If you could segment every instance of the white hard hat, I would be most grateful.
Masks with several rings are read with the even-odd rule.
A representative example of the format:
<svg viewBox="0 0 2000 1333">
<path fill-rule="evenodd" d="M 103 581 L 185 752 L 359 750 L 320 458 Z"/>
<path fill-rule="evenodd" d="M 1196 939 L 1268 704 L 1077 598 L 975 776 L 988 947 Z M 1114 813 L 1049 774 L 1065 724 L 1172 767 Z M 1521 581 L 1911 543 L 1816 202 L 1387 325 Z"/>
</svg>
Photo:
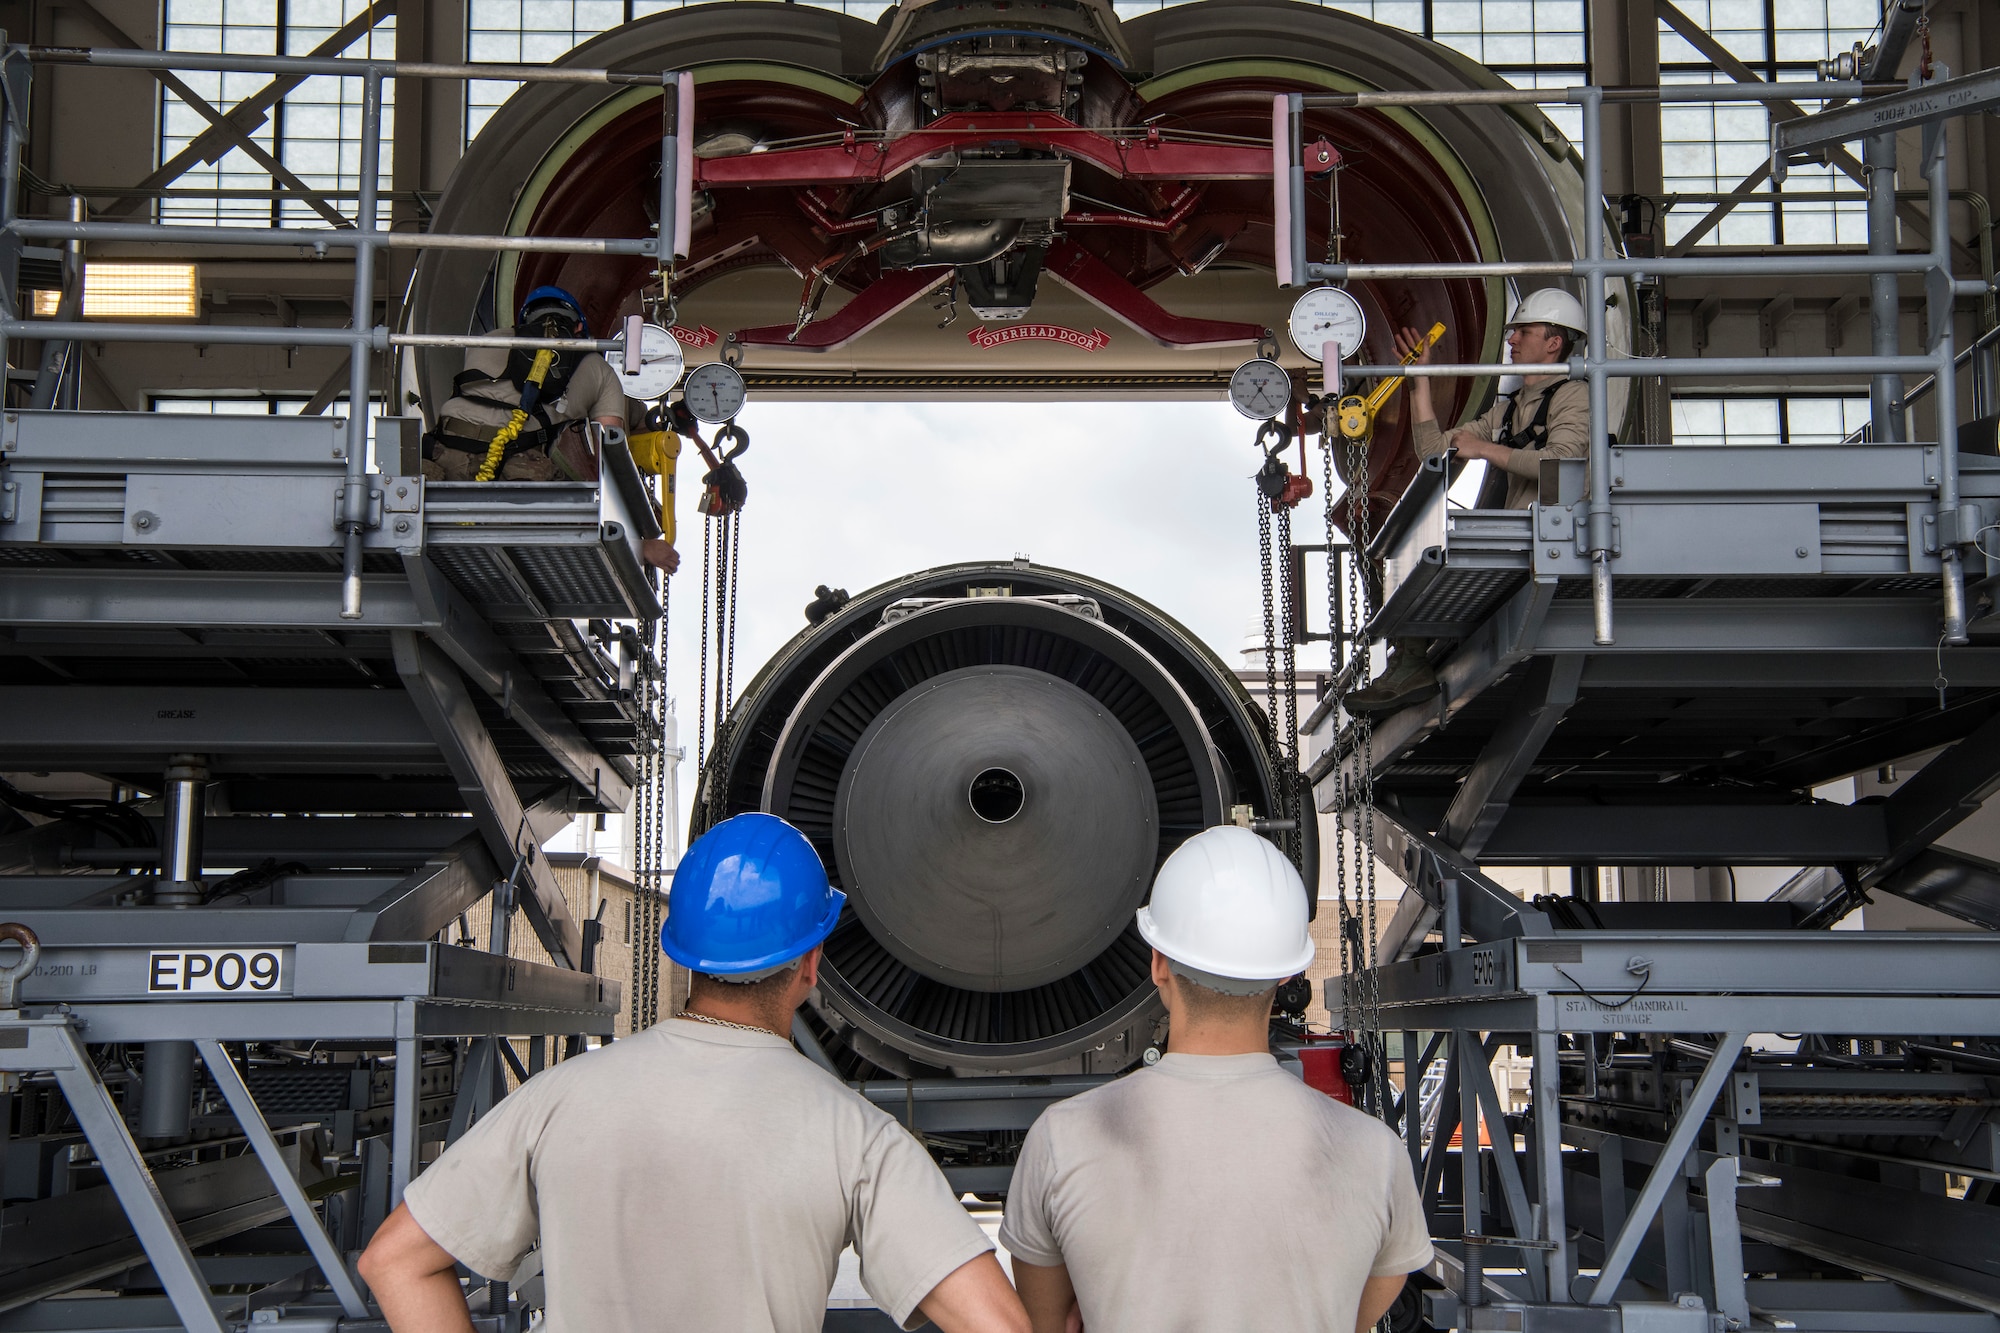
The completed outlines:
<svg viewBox="0 0 2000 1333">
<path fill-rule="evenodd" d="M 1149 905 L 1137 910 L 1137 928 L 1145 940 L 1174 963 L 1221 978 L 1275 982 L 1301 973 L 1316 951 L 1309 932 L 1306 891 L 1299 873 L 1272 842 L 1243 827 L 1223 826 L 1206 830 L 1185 841 L 1166 861 L 1155 880 Z"/>
<path fill-rule="evenodd" d="M 1529 324 L 1544 323 L 1559 326 L 1580 334 L 1586 332 L 1587 320 L 1581 302 L 1569 293 L 1557 288 L 1544 288 L 1531 293 L 1521 300 L 1507 326 L 1512 327 Z"/>
</svg>

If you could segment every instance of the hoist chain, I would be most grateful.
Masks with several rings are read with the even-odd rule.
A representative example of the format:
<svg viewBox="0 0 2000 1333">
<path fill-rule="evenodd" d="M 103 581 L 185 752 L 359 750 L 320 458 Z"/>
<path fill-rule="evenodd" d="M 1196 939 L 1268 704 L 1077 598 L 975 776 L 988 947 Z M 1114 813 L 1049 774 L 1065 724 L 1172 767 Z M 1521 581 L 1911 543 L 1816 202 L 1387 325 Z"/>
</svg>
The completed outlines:
<svg viewBox="0 0 2000 1333">
<path fill-rule="evenodd" d="M 1379 962 L 1371 718 L 1346 713 L 1346 696 L 1369 683 L 1369 648 L 1362 634 L 1373 607 L 1365 560 L 1370 538 L 1370 514 L 1367 499 L 1368 441 L 1347 441 L 1346 529 L 1351 560 L 1344 582 L 1346 615 L 1331 650 L 1337 705 L 1348 718 L 1348 762 L 1336 769 L 1335 885 L 1339 919 L 1341 973 L 1348 981 L 1349 1002 L 1339 1019 L 1367 1050 L 1370 1076 L 1369 1099 L 1376 1114 L 1385 1116 L 1391 1104 L 1380 1024 L 1379 990 L 1375 970 Z M 1335 441 L 1341 437 L 1334 421 L 1335 404 L 1328 402 L 1322 410 L 1322 470 L 1327 492 L 1328 595 L 1330 607 L 1341 603 L 1337 527 L 1332 495 Z"/>
<path fill-rule="evenodd" d="M 1336 709 L 1343 707 L 1348 690 L 1343 653 L 1351 618 L 1342 621 L 1337 613 L 1341 605 L 1340 588 L 1339 531 L 1335 520 L 1333 448 L 1330 420 L 1322 420 L 1321 457 L 1327 553 L 1327 602 L 1330 627 L 1330 665 Z M 1336 786 L 1334 846 L 1333 853 L 1341 976 L 1351 976 L 1351 928 L 1353 915 L 1348 886 L 1349 852 L 1342 771 L 1338 766 L 1333 772 Z"/>
<path fill-rule="evenodd" d="M 742 511 L 738 508 L 721 519 L 720 554 L 717 565 L 719 591 L 715 624 L 717 667 L 716 693 L 713 704 L 714 731 L 713 758 L 715 769 L 706 782 L 706 820 L 711 826 L 725 817 L 731 777 L 729 746 L 731 721 L 730 709 L 734 699 L 734 678 L 738 577 L 740 565 Z"/>
<path fill-rule="evenodd" d="M 1292 828 L 1281 840 L 1292 860 L 1303 869 L 1304 834 L 1301 795 L 1296 641 L 1299 589 L 1295 587 L 1290 508 L 1276 509 L 1276 547 L 1284 554 L 1278 584 L 1282 602 L 1280 621 L 1283 701 L 1280 781 L 1283 800 L 1282 816 L 1292 821 Z"/>
<path fill-rule="evenodd" d="M 671 584 L 658 571 L 650 571 L 650 581 L 661 605 L 661 614 L 639 654 L 635 675 L 642 729 L 638 778 L 633 807 L 634 870 L 637 889 L 632 914 L 631 951 L 631 1027 L 634 1033 L 652 1025 L 659 1017 L 661 958 L 658 940 L 663 918 L 669 855 L 671 774 L 679 756 L 668 752 L 666 721 L 671 709 L 667 689 Z"/>
<path fill-rule="evenodd" d="M 706 773 L 708 684 L 708 629 L 710 622 L 713 589 L 711 576 L 715 526 L 713 520 L 705 520 L 703 526 L 704 542 L 701 617 L 698 629 L 699 653 L 699 682 L 695 714 L 697 759 L 695 770 L 697 783 L 704 781 Z"/>
<path fill-rule="evenodd" d="M 1381 1038 L 1378 967 L 1378 887 L 1376 881 L 1375 801 L 1372 756 L 1372 717 L 1355 718 L 1354 804 L 1359 824 L 1356 847 L 1358 887 L 1364 914 L 1362 925 L 1363 956 L 1355 960 L 1361 971 L 1360 1033 L 1370 1052 L 1370 1067 L 1374 1074 L 1377 1114 L 1387 1115 L 1385 1048 Z M 1349 529 L 1357 555 L 1349 592 L 1351 620 L 1357 631 L 1372 617 L 1373 596 L 1363 561 L 1370 542 L 1372 515 L 1367 493 L 1368 441 L 1358 440 L 1348 442 L 1348 475 L 1355 480 L 1349 489 Z M 1366 654 L 1368 647 L 1357 638 L 1357 651 Z M 1364 664 L 1362 675 L 1370 674 Z"/>
<path fill-rule="evenodd" d="M 1266 696 L 1263 719 L 1265 748 L 1274 786 L 1266 816 L 1275 820 L 1290 820 L 1291 829 L 1278 831 L 1277 844 L 1303 872 L 1303 835 L 1299 777 L 1296 651 L 1294 631 L 1297 621 L 1297 590 L 1293 577 L 1290 509 L 1274 502 L 1269 491 L 1258 485 L 1258 510 Z M 1274 569 L 1274 560 L 1282 560 L 1282 566 Z"/>
<path fill-rule="evenodd" d="M 1277 680 L 1273 595 L 1272 505 L 1269 497 L 1260 489 L 1258 493 L 1258 516 L 1261 574 L 1261 601 L 1265 679 L 1268 688 Z M 1278 738 L 1275 689 L 1268 692 L 1262 719 L 1267 759 L 1275 782 L 1281 782 L 1281 757 Z M 1274 809 L 1266 812 L 1274 816 L 1279 812 Z"/>
<path fill-rule="evenodd" d="M 700 681 L 695 714 L 697 734 L 697 790 L 694 803 L 697 824 L 705 827 L 721 820 L 726 812 L 730 773 L 727 745 L 729 733 L 728 707 L 733 700 L 737 594 L 739 580 L 741 509 L 709 517 L 704 524 L 702 619 L 700 630 Z M 714 693 L 710 695 L 709 655 L 712 641 L 715 660 Z"/>
</svg>

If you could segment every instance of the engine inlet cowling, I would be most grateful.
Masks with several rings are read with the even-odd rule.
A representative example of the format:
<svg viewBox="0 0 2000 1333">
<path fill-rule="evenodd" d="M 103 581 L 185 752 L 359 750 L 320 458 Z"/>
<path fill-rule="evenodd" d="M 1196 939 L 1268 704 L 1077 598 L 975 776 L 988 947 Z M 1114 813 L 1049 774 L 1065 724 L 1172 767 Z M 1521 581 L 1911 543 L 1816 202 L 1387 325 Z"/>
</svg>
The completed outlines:
<svg viewBox="0 0 2000 1333">
<path fill-rule="evenodd" d="M 1232 803 L 1270 811 L 1273 783 L 1253 705 L 1232 673 L 1162 613 L 1113 588 L 1057 571 L 1010 563 L 936 570 L 865 593 L 789 644 L 749 687 L 732 715 L 711 779 L 729 782 L 727 813 L 759 808 L 792 821 L 814 844 L 850 906 L 825 946 L 816 1016 L 858 1074 L 1118 1069 L 1138 1058 L 1159 1015 L 1146 946 L 1132 924 L 1162 860 L 1191 834 L 1222 821 Z"/>
</svg>

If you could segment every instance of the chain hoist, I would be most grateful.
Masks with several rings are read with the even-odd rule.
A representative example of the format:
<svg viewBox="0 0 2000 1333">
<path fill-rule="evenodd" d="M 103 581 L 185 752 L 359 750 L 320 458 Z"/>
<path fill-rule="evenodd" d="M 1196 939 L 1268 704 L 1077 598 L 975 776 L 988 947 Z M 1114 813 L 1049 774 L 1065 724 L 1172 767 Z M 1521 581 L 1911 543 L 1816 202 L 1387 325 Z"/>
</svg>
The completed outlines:
<svg viewBox="0 0 2000 1333">
<path fill-rule="evenodd" d="M 1282 851 L 1304 873 L 1304 839 L 1298 740 L 1296 645 L 1299 611 L 1291 535 L 1291 510 L 1314 489 L 1308 476 L 1292 473 L 1281 456 L 1294 437 L 1291 429 L 1276 419 L 1261 424 L 1255 440 L 1265 458 L 1256 476 L 1258 508 L 1265 677 L 1268 690 L 1263 721 L 1266 753 L 1275 786 L 1269 811 Z"/>
<path fill-rule="evenodd" d="M 1322 403 L 1323 474 L 1331 491 L 1335 448 L 1345 447 L 1347 535 L 1354 555 L 1345 588 L 1346 637 L 1353 647 L 1347 661 L 1341 662 L 1336 640 L 1333 677 L 1336 706 L 1350 720 L 1342 743 L 1348 761 L 1337 769 L 1335 851 L 1342 975 L 1348 979 L 1341 1023 L 1354 1033 L 1366 1064 L 1361 1080 L 1368 1088 L 1370 1109 L 1382 1116 L 1390 1106 L 1380 1028 L 1378 967 L 1378 892 L 1375 851 L 1372 719 L 1347 713 L 1347 695 L 1369 683 L 1370 657 L 1362 630 L 1371 614 L 1373 597 L 1364 560 L 1372 532 L 1366 482 L 1376 403 L 1372 394 L 1367 400 L 1352 396 Z M 1330 498 L 1326 508 L 1329 596 L 1338 605 L 1336 510 Z"/>
<path fill-rule="evenodd" d="M 680 752 L 668 750 L 667 721 L 674 711 L 667 685 L 671 582 L 659 570 L 649 570 L 649 579 L 662 610 L 648 637 L 640 641 L 634 681 L 642 731 L 633 809 L 635 901 L 632 908 L 630 1010 L 632 1032 L 651 1026 L 659 1017 L 661 965 L 658 937 L 662 925 L 670 857 L 672 773 Z M 671 515 L 671 492 L 653 497 Z M 659 483 L 649 476 L 647 483 L 650 490 Z"/>
<path fill-rule="evenodd" d="M 709 467 L 697 509 L 705 517 L 699 695 L 697 703 L 697 770 L 699 784 L 694 804 L 700 824 L 719 822 L 725 812 L 729 780 L 729 706 L 734 696 L 735 643 L 740 562 L 742 512 L 749 489 L 735 462 L 749 447 L 748 433 L 732 421 L 717 430 L 714 451 L 696 435 L 696 443 Z M 712 643 L 715 656 L 714 693 L 710 694 L 709 650 Z"/>
</svg>

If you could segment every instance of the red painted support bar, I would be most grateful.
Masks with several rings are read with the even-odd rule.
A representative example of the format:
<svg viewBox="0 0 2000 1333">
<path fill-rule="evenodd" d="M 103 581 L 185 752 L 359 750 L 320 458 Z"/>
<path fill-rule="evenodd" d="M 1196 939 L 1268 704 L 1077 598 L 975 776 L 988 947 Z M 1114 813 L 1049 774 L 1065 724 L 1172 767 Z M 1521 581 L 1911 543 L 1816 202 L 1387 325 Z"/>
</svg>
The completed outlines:
<svg viewBox="0 0 2000 1333">
<path fill-rule="evenodd" d="M 1069 241 L 1060 240 L 1050 246 L 1043 270 L 1158 344 L 1177 350 L 1192 350 L 1257 343 L 1265 331 L 1256 324 L 1182 317 L 1166 310 L 1091 253 Z"/>
<path fill-rule="evenodd" d="M 735 341 L 745 346 L 764 346 L 808 352 L 829 352 L 846 346 L 954 277 L 954 269 L 929 267 L 891 272 L 865 288 L 832 315 L 811 322 L 792 340 L 793 324 L 762 326 L 737 331 Z"/>
<path fill-rule="evenodd" d="M 996 113 L 964 112 L 942 116 L 928 126 L 885 141 L 864 141 L 851 134 L 845 143 L 696 160 L 696 188 L 872 183 L 887 179 L 934 154 L 982 142 L 1005 142 L 1055 151 L 1099 167 L 1125 180 L 1264 180 L 1272 177 L 1271 149 L 1264 145 L 1174 141 L 1155 130 L 1118 137 L 1086 129 L 1052 113 Z"/>
</svg>

